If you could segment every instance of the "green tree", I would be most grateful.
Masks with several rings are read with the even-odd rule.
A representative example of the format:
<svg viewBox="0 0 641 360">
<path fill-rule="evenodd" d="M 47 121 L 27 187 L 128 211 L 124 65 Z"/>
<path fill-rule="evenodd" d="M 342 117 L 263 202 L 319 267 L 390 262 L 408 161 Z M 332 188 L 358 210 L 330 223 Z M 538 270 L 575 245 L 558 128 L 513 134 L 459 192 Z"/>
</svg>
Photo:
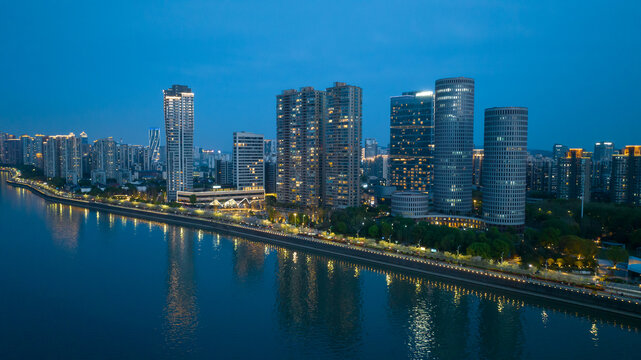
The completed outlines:
<svg viewBox="0 0 641 360">
<path fill-rule="evenodd" d="M 385 222 L 385 221 L 381 223 L 380 233 L 385 239 L 389 239 L 389 237 L 392 233 L 392 229 L 391 225 L 387 222 Z"/>
<path fill-rule="evenodd" d="M 379 233 L 379 229 L 377 225 L 375 224 L 373 225 L 371 225 L 368 230 L 368 233 L 371 238 L 378 238 Z"/>
<path fill-rule="evenodd" d="M 192 205 L 195 205 L 197 200 L 197 196 L 195 194 L 191 194 L 193 195 L 190 195 L 189 200 Z"/>
<path fill-rule="evenodd" d="M 628 252 L 622 247 L 615 246 L 610 248 L 606 251 L 606 258 L 611 261 L 612 261 L 613 265 L 613 267 L 615 267 L 620 263 L 627 261 L 629 257 Z"/>
<path fill-rule="evenodd" d="M 475 242 L 470 245 L 466 250 L 467 254 L 470 255 L 475 256 L 479 256 L 483 258 L 490 258 L 491 256 L 491 247 L 487 243 L 481 242 Z"/>
</svg>

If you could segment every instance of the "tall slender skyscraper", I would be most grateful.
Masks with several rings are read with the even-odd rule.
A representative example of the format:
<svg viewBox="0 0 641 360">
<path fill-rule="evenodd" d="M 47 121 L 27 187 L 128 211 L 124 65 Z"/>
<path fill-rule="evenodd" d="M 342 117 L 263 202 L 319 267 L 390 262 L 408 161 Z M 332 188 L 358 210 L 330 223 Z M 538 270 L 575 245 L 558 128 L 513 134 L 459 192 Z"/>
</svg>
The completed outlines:
<svg viewBox="0 0 641 360">
<path fill-rule="evenodd" d="M 447 214 L 469 214 L 472 210 L 473 127 L 474 119 L 474 79 L 458 77 L 437 80 L 435 87 L 435 137 L 434 206 L 437 211 Z"/>
<path fill-rule="evenodd" d="M 488 226 L 496 226 L 503 229 L 510 227 L 522 230 L 525 223 L 526 179 L 527 167 L 527 143 L 528 109 L 523 107 L 498 107 L 485 110 L 485 117 L 483 175 L 482 179 L 483 187 L 483 216 Z"/>
<path fill-rule="evenodd" d="M 167 160 L 167 201 L 175 201 L 177 191 L 193 191 L 193 150 L 194 142 L 193 138 L 194 132 L 194 94 L 189 87 L 182 85 L 174 85 L 169 89 L 163 90 L 164 98 L 164 109 L 165 125 Z"/>
<path fill-rule="evenodd" d="M 323 128 L 322 146 L 324 151 L 323 172 L 323 203 L 329 207 L 340 208 L 351 207 L 360 205 L 360 160 L 362 132 L 362 88 L 337 82 L 332 87 L 327 89 L 327 118 Z"/>
<path fill-rule="evenodd" d="M 149 149 L 150 159 L 149 161 L 150 165 L 157 164 L 160 160 L 160 129 L 156 127 L 150 127 L 149 130 Z"/>
<path fill-rule="evenodd" d="M 264 135 L 256 134 L 245 132 L 234 132 L 233 135 L 233 182 L 237 189 L 241 190 L 248 188 L 264 188 Z"/>
<path fill-rule="evenodd" d="M 322 158 L 321 145 L 322 129 L 325 117 L 325 107 L 326 99 L 325 92 L 311 87 L 304 87 L 299 90 L 286 90 L 277 96 L 277 167 L 276 190 L 279 202 L 296 203 L 310 207 L 319 207 L 321 198 L 321 168 Z"/>
<path fill-rule="evenodd" d="M 431 193 L 431 188 L 433 181 L 434 142 L 434 95 L 432 91 L 423 91 L 419 92 L 406 92 L 399 96 L 391 97 L 390 104 L 390 165 L 391 185 L 400 190 L 413 190 L 427 193 Z"/>
</svg>

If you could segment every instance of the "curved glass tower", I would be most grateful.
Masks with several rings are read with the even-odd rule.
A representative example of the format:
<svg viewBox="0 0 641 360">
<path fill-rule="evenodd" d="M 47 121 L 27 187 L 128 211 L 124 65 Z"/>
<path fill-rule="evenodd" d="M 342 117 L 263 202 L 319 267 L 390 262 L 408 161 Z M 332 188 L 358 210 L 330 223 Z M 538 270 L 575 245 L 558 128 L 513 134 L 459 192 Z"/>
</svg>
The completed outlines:
<svg viewBox="0 0 641 360">
<path fill-rule="evenodd" d="M 463 215 L 471 213 L 472 209 L 473 130 L 474 114 L 474 79 L 458 77 L 437 80 L 435 86 L 435 159 L 433 192 L 434 196 L 434 207 L 436 211 L 446 214 Z"/>
<path fill-rule="evenodd" d="M 485 110 L 484 142 L 483 185 L 483 216 L 488 226 L 496 226 L 502 229 L 513 226 L 521 231 L 525 223 L 526 180 L 527 160 L 528 109 L 523 107 L 498 107 Z"/>
</svg>

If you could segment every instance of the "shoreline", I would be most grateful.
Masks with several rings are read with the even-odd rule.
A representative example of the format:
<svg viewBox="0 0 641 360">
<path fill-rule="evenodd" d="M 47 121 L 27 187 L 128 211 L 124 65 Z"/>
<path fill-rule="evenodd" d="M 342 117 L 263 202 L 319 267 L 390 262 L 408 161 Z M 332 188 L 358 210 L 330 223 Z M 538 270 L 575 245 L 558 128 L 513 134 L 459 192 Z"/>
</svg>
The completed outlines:
<svg viewBox="0 0 641 360">
<path fill-rule="evenodd" d="M 439 261 L 396 254 L 298 235 L 285 234 L 275 231 L 196 217 L 102 203 L 93 202 L 49 194 L 33 185 L 7 178 L 7 183 L 13 186 L 27 189 L 44 200 L 153 221 L 222 233 L 280 245 L 318 252 L 351 260 L 408 271 L 416 274 L 433 276 L 474 285 L 488 287 L 508 292 L 536 297 L 634 318 L 641 319 L 641 301 L 628 299 L 603 292 L 599 292 L 574 286 L 564 285 L 548 281 L 510 275 L 492 271 L 470 268 Z"/>
</svg>

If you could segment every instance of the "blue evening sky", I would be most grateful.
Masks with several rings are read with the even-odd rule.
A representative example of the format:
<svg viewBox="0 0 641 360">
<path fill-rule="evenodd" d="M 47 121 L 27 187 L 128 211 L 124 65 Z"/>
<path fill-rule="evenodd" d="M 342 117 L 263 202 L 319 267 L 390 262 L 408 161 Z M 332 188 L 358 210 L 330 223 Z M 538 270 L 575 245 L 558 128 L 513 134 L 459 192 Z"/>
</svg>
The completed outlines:
<svg viewBox="0 0 641 360">
<path fill-rule="evenodd" d="M 196 145 L 230 150 L 233 131 L 253 131 L 275 138 L 275 96 L 284 89 L 308 86 L 327 88 L 336 80 L 363 87 L 363 137 L 376 137 L 383 146 L 389 143 L 389 97 L 410 90 L 432 89 L 437 77 L 468 76 L 476 79 L 475 143 L 482 145 L 484 108 L 496 106 L 526 106 L 530 108 L 529 148 L 548 149 L 556 142 L 591 148 L 596 140 L 613 140 L 617 146 L 641 143 L 641 1 L 375 1 L 61 1 L 5 1 L 0 11 L 1 49 L 0 130 L 16 134 L 87 132 L 90 139 L 111 136 L 129 143 L 147 143 L 146 129 L 151 126 L 163 127 L 162 90 L 176 83 L 191 85 L 196 97 Z"/>
</svg>

